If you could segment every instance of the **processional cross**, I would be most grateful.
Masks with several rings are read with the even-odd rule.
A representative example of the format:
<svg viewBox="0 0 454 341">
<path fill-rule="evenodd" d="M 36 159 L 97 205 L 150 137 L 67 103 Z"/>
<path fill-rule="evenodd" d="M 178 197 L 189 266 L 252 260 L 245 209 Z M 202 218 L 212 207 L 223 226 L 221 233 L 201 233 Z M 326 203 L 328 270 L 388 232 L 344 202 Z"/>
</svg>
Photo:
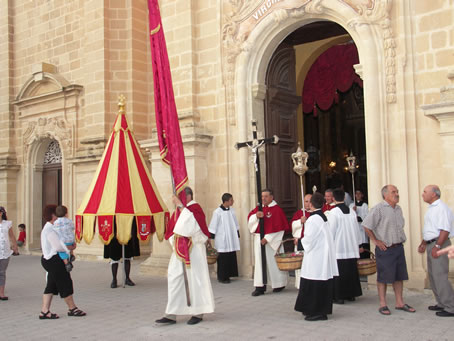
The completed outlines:
<svg viewBox="0 0 454 341">
<path fill-rule="evenodd" d="M 263 145 L 272 144 L 277 144 L 279 140 L 278 136 L 274 135 L 273 137 L 261 139 L 258 139 L 257 134 L 257 121 L 252 119 L 252 125 L 253 139 L 250 141 L 238 143 L 235 144 L 235 148 L 238 150 L 243 147 L 247 147 L 251 150 L 252 154 L 252 160 L 254 164 L 255 168 L 256 180 L 256 185 L 258 200 L 258 209 L 261 213 L 263 211 L 261 193 L 262 192 L 261 183 L 260 163 L 259 156 L 259 150 Z M 266 285 L 267 283 L 267 275 L 266 260 L 265 245 L 261 244 L 261 254 L 262 272 L 262 276 L 263 284 Z M 260 241 L 264 238 L 265 233 L 264 224 L 264 219 L 260 217 L 259 221 L 260 227 Z"/>
</svg>

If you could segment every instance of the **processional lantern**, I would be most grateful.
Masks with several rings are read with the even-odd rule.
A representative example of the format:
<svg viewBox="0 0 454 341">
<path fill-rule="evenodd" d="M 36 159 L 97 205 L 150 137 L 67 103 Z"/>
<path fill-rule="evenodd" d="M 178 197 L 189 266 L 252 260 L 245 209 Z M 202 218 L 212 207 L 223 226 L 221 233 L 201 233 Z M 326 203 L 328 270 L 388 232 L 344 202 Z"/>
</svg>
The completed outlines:
<svg viewBox="0 0 454 341">
<path fill-rule="evenodd" d="M 348 170 L 351 174 L 352 178 L 352 180 L 353 198 L 354 206 L 356 206 L 355 184 L 354 178 L 354 174 L 357 170 L 358 167 L 356 162 L 356 158 L 351 151 L 350 154 L 347 158 L 346 156 L 346 158 Z"/>
<path fill-rule="evenodd" d="M 304 191 L 303 176 L 308 169 L 307 163 L 308 157 L 308 153 L 303 151 L 300 146 L 300 144 L 298 141 L 298 147 L 296 151 L 297 152 L 292 153 L 291 156 L 294 165 L 293 170 L 299 177 L 300 179 L 301 192 L 302 200 L 302 205 L 303 211 L 305 214 L 304 199 Z"/>
</svg>

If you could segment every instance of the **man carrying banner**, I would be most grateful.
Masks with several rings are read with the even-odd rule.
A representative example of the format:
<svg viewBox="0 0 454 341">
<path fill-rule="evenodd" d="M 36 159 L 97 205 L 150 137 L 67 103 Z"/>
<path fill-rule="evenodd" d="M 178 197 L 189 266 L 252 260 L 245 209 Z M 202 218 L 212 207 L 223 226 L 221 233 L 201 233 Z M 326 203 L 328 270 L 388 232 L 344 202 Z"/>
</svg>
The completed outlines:
<svg viewBox="0 0 454 341">
<path fill-rule="evenodd" d="M 155 322 L 162 325 L 176 323 L 176 315 L 193 315 L 187 323 L 193 325 L 202 321 L 203 314 L 214 312 L 214 298 L 212 290 L 207 261 L 205 244 L 210 236 L 203 211 L 199 204 L 193 200 L 193 191 L 187 186 L 184 190 L 188 205 L 184 206 L 178 197 L 173 196 L 172 200 L 179 211 L 179 217 L 172 216 L 166 235 L 173 248 L 173 252 L 168 267 L 168 301 L 165 316 Z"/>
<path fill-rule="evenodd" d="M 254 282 L 255 289 L 252 293 L 252 297 L 262 295 L 266 292 L 266 283 L 263 283 L 263 278 L 262 271 L 268 271 L 273 292 L 279 292 L 283 290 L 287 284 L 287 273 L 279 270 L 276 262 L 274 256 L 280 245 L 285 231 L 289 230 L 289 225 L 286 217 L 283 211 L 274 200 L 272 191 L 269 189 L 263 189 L 262 194 L 263 212 L 259 211 L 257 207 L 249 213 L 248 220 L 248 226 L 249 230 L 254 236 L 254 253 L 255 259 Z M 265 234 L 263 239 L 260 239 L 259 220 L 264 218 L 264 229 Z M 266 269 L 262 269 L 262 262 L 261 245 L 265 245 Z"/>
</svg>

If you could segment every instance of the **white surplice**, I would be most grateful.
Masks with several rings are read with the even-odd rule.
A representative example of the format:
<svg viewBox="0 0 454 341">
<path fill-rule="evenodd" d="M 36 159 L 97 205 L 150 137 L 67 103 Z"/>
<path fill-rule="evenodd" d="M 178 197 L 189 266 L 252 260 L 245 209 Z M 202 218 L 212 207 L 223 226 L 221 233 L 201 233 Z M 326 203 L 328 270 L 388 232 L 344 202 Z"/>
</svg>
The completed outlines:
<svg viewBox="0 0 454 341">
<path fill-rule="evenodd" d="M 294 220 L 291 224 L 292 230 L 292 235 L 295 239 L 296 238 L 300 239 L 302 233 L 302 229 L 303 225 L 301 222 L 301 219 L 296 219 L 298 220 Z M 295 288 L 299 289 L 300 283 L 300 269 L 296 270 L 295 271 Z M 297 247 L 295 245 L 295 251 Z"/>
<path fill-rule="evenodd" d="M 338 206 L 332 209 L 327 217 L 336 248 L 336 259 L 346 259 L 359 258 L 359 246 L 361 243 L 360 233 L 358 227 L 356 214 L 351 208 L 349 214 L 344 214 Z"/>
<path fill-rule="evenodd" d="M 174 233 L 186 237 L 192 238 L 192 248 L 190 254 L 190 267 L 186 268 L 191 302 L 191 306 L 187 307 L 187 302 L 185 288 L 183 270 L 183 264 L 181 260 L 177 258 L 174 247 L 174 235 L 169 240 L 173 249 L 168 268 L 168 303 L 166 309 L 166 315 L 196 315 L 214 312 L 214 298 L 209 273 L 206 255 L 206 248 L 205 243 L 208 238 L 201 230 L 192 212 L 185 207 L 181 212 L 174 229 Z M 194 203 L 190 202 L 188 206 Z"/>
<path fill-rule="evenodd" d="M 240 244 L 238 234 L 239 228 L 239 224 L 236 217 L 235 212 L 233 208 L 231 208 L 224 210 L 219 206 L 214 212 L 209 226 L 209 232 L 215 234 L 215 247 L 218 252 L 231 252 L 240 250 Z"/>
<path fill-rule="evenodd" d="M 280 232 L 265 234 L 264 238 L 268 241 L 265 245 L 265 250 L 268 279 L 271 284 L 272 288 L 279 288 L 287 285 L 288 277 L 287 272 L 279 270 L 276 262 L 274 256 L 278 250 L 283 238 L 284 231 L 280 231 Z M 265 285 L 263 283 L 262 270 L 260 234 L 255 232 L 258 226 L 259 220 L 255 214 L 250 216 L 248 223 L 248 229 L 253 234 L 254 254 L 255 259 L 254 272 L 254 287 L 261 287 Z M 271 207 L 277 204 L 274 201 L 268 206 Z M 283 250 L 282 246 L 280 250 Z"/>
<path fill-rule="evenodd" d="M 328 222 L 325 222 L 319 214 L 312 214 L 305 223 L 305 229 L 304 236 L 301 240 L 304 250 L 304 255 L 300 277 L 311 280 L 327 280 L 339 275 L 335 253 L 335 248 L 333 239 Z"/>
<path fill-rule="evenodd" d="M 363 202 L 364 203 L 360 206 L 356 206 L 356 212 L 357 216 L 361 218 L 362 221 L 364 221 L 368 213 L 368 207 L 367 203 Z M 362 222 L 357 222 L 360 233 L 360 238 L 361 244 L 369 242 L 368 237 L 362 225 Z M 351 208 L 349 209 L 353 209 L 354 205 L 353 202 L 349 207 Z"/>
</svg>

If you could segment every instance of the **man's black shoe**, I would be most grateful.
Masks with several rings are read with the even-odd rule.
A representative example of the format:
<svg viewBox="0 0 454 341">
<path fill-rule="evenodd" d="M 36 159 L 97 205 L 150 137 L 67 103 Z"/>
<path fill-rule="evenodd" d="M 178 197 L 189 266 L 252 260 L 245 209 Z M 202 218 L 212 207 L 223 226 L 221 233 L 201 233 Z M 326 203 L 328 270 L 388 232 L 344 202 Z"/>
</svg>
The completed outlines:
<svg viewBox="0 0 454 341">
<path fill-rule="evenodd" d="M 337 299 L 333 300 L 333 303 L 336 304 L 344 304 L 344 300 L 342 299 L 338 299 L 336 300 Z"/>
<path fill-rule="evenodd" d="M 112 280 L 111 284 L 111 288 L 117 288 L 117 280 L 113 279 L 115 280 Z"/>
<path fill-rule="evenodd" d="M 126 285 L 131 286 L 135 286 L 135 283 L 129 278 L 127 278 L 125 282 Z"/>
<path fill-rule="evenodd" d="M 168 318 L 167 317 L 163 317 L 163 318 L 156 320 L 155 323 L 163 325 L 167 325 L 176 324 L 176 321 Z"/>
<path fill-rule="evenodd" d="M 436 312 L 436 315 L 442 317 L 454 317 L 454 313 L 451 313 L 444 310 Z"/>
<path fill-rule="evenodd" d="M 355 297 L 349 297 L 351 298 L 347 298 L 347 302 L 348 301 L 352 302 L 356 300 Z"/>
<path fill-rule="evenodd" d="M 264 295 L 265 291 L 263 290 L 259 290 L 257 289 L 253 291 L 251 295 L 253 296 L 257 296 Z"/>
<path fill-rule="evenodd" d="M 218 280 L 219 284 L 220 283 L 226 284 L 231 283 L 230 279 L 225 279 L 227 280 Z"/>
<path fill-rule="evenodd" d="M 313 321 L 326 320 L 328 319 L 326 315 L 315 315 L 311 316 L 306 316 L 305 319 L 307 321 Z"/>
<path fill-rule="evenodd" d="M 204 319 L 194 316 L 193 316 L 189 319 L 191 320 L 188 320 L 187 324 L 189 325 L 193 325 L 197 324 L 203 320 Z"/>
<path fill-rule="evenodd" d="M 273 290 L 273 292 L 278 293 L 276 292 L 280 292 L 285 289 L 285 286 L 277 288 L 275 288 Z"/>
<path fill-rule="evenodd" d="M 434 306 L 429 306 L 428 309 L 432 311 L 440 311 L 444 310 L 443 308 L 437 305 L 432 305 Z"/>
</svg>

